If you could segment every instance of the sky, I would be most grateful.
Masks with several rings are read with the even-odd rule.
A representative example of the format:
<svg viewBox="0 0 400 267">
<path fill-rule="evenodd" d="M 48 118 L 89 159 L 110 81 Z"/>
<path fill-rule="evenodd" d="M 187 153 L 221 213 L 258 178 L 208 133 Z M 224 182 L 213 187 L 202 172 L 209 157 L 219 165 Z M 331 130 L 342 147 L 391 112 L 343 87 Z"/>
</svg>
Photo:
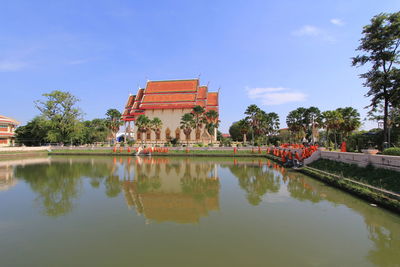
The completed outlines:
<svg viewBox="0 0 400 267">
<path fill-rule="evenodd" d="M 107 0 L 85 1 L 0 0 L 0 114 L 14 118 L 25 124 L 39 113 L 34 104 L 34 100 L 43 99 L 42 94 L 57 90 L 67 91 L 81 99 L 78 104 L 84 113 L 84 119 L 103 118 L 108 108 L 116 108 L 122 111 L 130 93 L 135 94 L 138 87 L 144 87 L 147 80 L 158 80 L 200 78 L 201 84 L 209 84 L 209 91 L 220 91 L 220 108 L 221 132 L 227 132 L 232 122 L 242 119 L 247 106 L 254 103 L 267 112 L 279 113 L 282 128 L 286 126 L 285 120 L 288 113 L 299 107 L 317 106 L 322 111 L 348 106 L 357 108 L 364 119 L 369 99 L 363 96 L 367 92 L 358 76 L 364 69 L 351 67 L 351 57 L 356 56 L 363 25 L 367 25 L 372 17 L 382 12 L 396 12 L 400 10 L 400 1 L 396 0 L 313 0 L 273 1 L 269 0 L 191 1 L 159 1 Z M 376 122 L 365 122 L 364 129 L 377 127 Z"/>
</svg>

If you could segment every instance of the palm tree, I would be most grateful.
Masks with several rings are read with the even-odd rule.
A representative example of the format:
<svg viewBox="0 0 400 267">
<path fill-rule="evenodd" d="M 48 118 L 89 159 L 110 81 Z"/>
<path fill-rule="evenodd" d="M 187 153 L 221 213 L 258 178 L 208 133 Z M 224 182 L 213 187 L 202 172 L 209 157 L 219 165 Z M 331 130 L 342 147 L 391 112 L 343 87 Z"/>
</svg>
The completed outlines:
<svg viewBox="0 0 400 267">
<path fill-rule="evenodd" d="M 343 108 L 338 108 L 337 111 L 341 113 L 343 120 L 339 127 L 340 132 L 343 133 L 346 138 L 347 138 L 350 133 L 356 130 L 361 126 L 360 115 L 357 110 L 351 107 L 347 107 Z"/>
<path fill-rule="evenodd" d="M 252 129 L 252 143 L 254 146 L 254 133 L 256 130 L 258 126 L 259 121 L 257 119 L 257 114 L 259 114 L 261 110 L 260 109 L 257 105 L 253 104 L 249 106 L 248 106 L 244 114 L 247 115 L 246 120 Z"/>
<path fill-rule="evenodd" d="M 108 109 L 106 113 L 107 119 L 107 126 L 111 132 L 113 140 L 115 140 L 116 139 L 116 135 L 119 130 L 120 126 L 124 123 L 121 120 L 121 113 L 116 109 Z"/>
<path fill-rule="evenodd" d="M 191 113 L 187 113 L 183 115 L 180 122 L 180 127 L 183 131 L 186 137 L 187 143 L 187 147 L 189 144 L 189 140 L 188 135 L 189 137 L 192 131 L 192 130 L 196 128 L 196 123 L 194 119 L 194 115 Z"/>
<path fill-rule="evenodd" d="M 239 132 L 240 130 L 240 132 L 243 136 L 243 145 L 244 143 L 244 146 L 247 141 L 247 134 L 249 131 L 249 125 L 245 119 L 243 119 L 238 122 Z"/>
<path fill-rule="evenodd" d="M 194 107 L 193 108 L 192 113 L 194 116 L 194 120 L 196 125 L 196 129 L 201 129 L 205 121 L 204 118 L 205 109 L 202 107 L 198 105 Z"/>
<path fill-rule="evenodd" d="M 151 121 L 148 117 L 144 115 L 141 115 L 136 119 L 135 124 L 136 125 L 138 130 L 141 134 L 141 141 L 143 145 L 143 136 L 142 134 L 147 132 L 151 127 Z"/>
<path fill-rule="evenodd" d="M 153 130 L 156 136 L 156 146 L 157 144 L 157 134 L 160 134 L 163 123 L 162 122 L 158 117 L 155 117 L 151 120 L 150 125 L 151 130 Z"/>
<path fill-rule="evenodd" d="M 295 139 L 299 139 L 301 140 L 304 136 L 305 131 L 303 125 L 303 114 L 305 110 L 306 109 L 301 107 L 289 112 L 289 113 L 286 118 L 286 122 L 289 129 L 291 133 L 293 133 Z"/>
<path fill-rule="evenodd" d="M 334 111 L 326 111 L 322 113 L 323 119 L 323 123 L 326 129 L 327 133 L 327 140 L 329 143 L 329 131 L 332 130 L 334 134 L 335 150 L 337 147 L 337 143 L 336 138 L 337 132 L 340 128 L 340 126 L 343 122 L 343 118 L 341 113 L 337 110 L 332 110 Z"/>
<path fill-rule="evenodd" d="M 219 126 L 219 122 L 221 121 L 217 118 L 219 118 L 219 113 L 214 110 L 210 110 L 205 113 L 206 128 L 211 135 L 212 135 L 211 144 L 213 143 L 213 139 L 216 138 L 215 133 L 215 128 L 216 130 Z"/>
</svg>

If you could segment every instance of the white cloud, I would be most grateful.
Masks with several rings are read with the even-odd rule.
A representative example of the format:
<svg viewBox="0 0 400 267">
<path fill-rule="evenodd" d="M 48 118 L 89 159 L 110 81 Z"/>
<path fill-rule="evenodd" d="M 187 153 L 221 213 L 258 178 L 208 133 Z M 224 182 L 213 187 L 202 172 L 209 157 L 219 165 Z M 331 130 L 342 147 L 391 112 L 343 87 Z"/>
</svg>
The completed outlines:
<svg viewBox="0 0 400 267">
<path fill-rule="evenodd" d="M 338 26 L 343 26 L 345 24 L 342 20 L 337 18 L 334 18 L 330 20 L 331 23 Z"/>
<path fill-rule="evenodd" d="M 334 42 L 335 40 L 335 38 L 329 34 L 324 30 L 315 26 L 311 25 L 306 25 L 297 30 L 292 33 L 295 36 L 303 37 L 304 36 L 318 37 L 321 38 L 326 41 L 330 42 Z"/>
<path fill-rule="evenodd" d="M 306 100 L 306 94 L 299 92 L 295 92 L 287 88 L 279 87 L 274 88 L 246 88 L 247 94 L 250 99 L 256 99 L 260 100 L 263 105 L 279 105 L 291 102 L 300 102 Z"/>
<path fill-rule="evenodd" d="M 27 63 L 19 61 L 13 61 L 3 60 L 5 61 L 0 61 L 0 72 L 4 72 L 17 71 L 21 70 L 27 66 Z"/>
<path fill-rule="evenodd" d="M 310 25 L 306 25 L 302 27 L 294 32 L 293 33 L 294 35 L 299 36 L 317 36 L 321 34 L 323 32 L 318 27 Z"/>
</svg>

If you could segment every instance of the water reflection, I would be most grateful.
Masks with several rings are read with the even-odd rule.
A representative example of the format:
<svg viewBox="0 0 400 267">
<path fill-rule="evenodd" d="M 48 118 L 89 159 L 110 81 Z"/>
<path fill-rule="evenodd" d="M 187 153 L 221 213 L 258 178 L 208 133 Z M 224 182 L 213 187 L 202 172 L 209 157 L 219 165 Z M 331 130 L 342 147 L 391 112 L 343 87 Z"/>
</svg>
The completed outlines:
<svg viewBox="0 0 400 267">
<path fill-rule="evenodd" d="M 278 192 L 280 188 L 281 173 L 272 171 L 267 167 L 271 164 L 269 161 L 265 162 L 260 160 L 261 161 L 243 162 L 239 164 L 236 160 L 234 164 L 229 166 L 230 171 L 237 177 L 239 181 L 239 185 L 246 193 L 246 197 L 249 203 L 256 206 L 262 202 L 262 198 L 265 194 L 270 193 L 274 193 Z"/>
<path fill-rule="evenodd" d="M 165 158 L 146 158 L 144 159 L 137 159 L 134 164 L 135 171 L 133 178 L 123 181 L 123 188 L 127 205 L 135 208 L 138 214 L 143 214 L 149 222 L 151 221 L 162 222 L 169 221 L 181 223 L 198 223 L 201 217 L 208 216 L 209 211 L 219 210 L 219 189 L 220 185 L 216 165 L 209 162 L 199 162 L 193 163 L 188 160 L 180 161 L 170 161 Z"/>
<path fill-rule="evenodd" d="M 248 203 L 256 207 L 268 205 L 269 195 L 282 196 L 284 200 L 308 202 L 316 205 L 323 202 L 337 206 L 344 206 L 359 214 L 363 219 L 371 241 L 372 247 L 366 256 L 367 260 L 378 266 L 396 266 L 400 249 L 400 230 L 398 216 L 381 209 L 374 208 L 356 198 L 296 172 L 287 171 L 281 167 L 267 160 L 237 159 L 226 158 L 208 160 L 204 159 L 132 158 L 87 158 L 81 157 L 71 158 L 55 157 L 51 159 L 45 158 L 30 162 L 0 162 L 0 190 L 7 190 L 19 179 L 24 180 L 35 194 L 37 202 L 46 215 L 55 217 L 71 213 L 86 184 L 95 189 L 103 191 L 108 198 L 122 198 L 130 208 L 150 222 L 198 223 L 203 218 L 220 209 L 221 182 L 218 172 L 230 173 L 235 177 L 234 181 L 245 195 Z M 233 180 L 227 179 L 227 184 Z"/>
<path fill-rule="evenodd" d="M 103 180 L 103 175 L 112 172 L 112 165 L 99 163 L 94 161 L 84 160 L 58 159 L 60 160 L 51 160 L 51 164 L 47 164 L 24 165 L 16 166 L 15 171 L 15 176 L 25 181 L 37 195 L 36 201 L 43 207 L 43 212 L 49 216 L 60 216 L 72 211 L 73 207 L 73 200 L 77 198 L 82 188 L 82 177 L 90 177 L 93 179 L 98 179 Z"/>
</svg>

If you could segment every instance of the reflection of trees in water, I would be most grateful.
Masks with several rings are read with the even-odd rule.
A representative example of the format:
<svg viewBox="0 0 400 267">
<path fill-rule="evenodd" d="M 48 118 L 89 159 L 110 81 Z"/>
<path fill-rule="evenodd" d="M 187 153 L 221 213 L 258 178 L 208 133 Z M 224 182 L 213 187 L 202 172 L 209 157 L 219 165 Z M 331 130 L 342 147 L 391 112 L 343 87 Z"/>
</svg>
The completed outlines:
<svg viewBox="0 0 400 267">
<path fill-rule="evenodd" d="M 369 239 L 374 243 L 374 248 L 368 252 L 367 259 L 377 266 L 399 266 L 400 258 L 400 220 L 394 215 L 388 217 L 387 211 L 379 209 L 373 208 L 368 204 L 348 194 L 320 183 L 314 180 L 306 179 L 303 175 L 295 173 L 287 173 L 288 180 L 287 187 L 292 197 L 302 201 L 308 200 L 315 203 L 325 200 L 335 204 L 340 204 L 344 205 L 358 213 L 364 218 L 365 224 L 369 233 Z"/>
<path fill-rule="evenodd" d="M 280 176 L 267 168 L 250 165 L 229 165 L 230 170 L 239 180 L 239 186 L 244 189 L 247 194 L 246 198 L 250 204 L 254 205 L 258 205 L 262 202 L 262 197 L 267 193 L 275 193 L 279 191 L 280 187 Z"/>
<path fill-rule="evenodd" d="M 367 257 L 370 261 L 376 265 L 381 266 L 400 266 L 400 225 L 392 224 L 390 228 L 386 228 L 381 225 L 367 224 L 370 235 L 369 236 L 370 240 L 374 242 L 375 247 L 368 253 Z"/>
<path fill-rule="evenodd" d="M 73 207 L 73 200 L 77 198 L 82 186 L 82 182 L 81 177 L 85 176 L 91 179 L 90 184 L 95 187 L 99 184 L 106 174 L 109 174 L 112 167 L 110 164 L 87 162 L 76 162 L 70 163 L 69 161 L 61 162 L 57 161 L 50 164 L 43 164 L 20 166 L 15 166 L 15 176 L 20 179 L 23 179 L 26 183 L 30 185 L 31 189 L 38 194 L 37 200 L 43 207 L 45 214 L 49 216 L 61 216 L 71 211 Z M 107 195 L 115 195 L 117 191 L 115 188 L 115 178 L 107 178 L 105 183 Z"/>
<path fill-rule="evenodd" d="M 305 177 L 301 177 L 295 176 L 297 175 L 293 173 L 289 173 L 285 175 L 287 176 L 285 177 L 289 177 L 287 184 L 287 189 L 291 196 L 292 197 L 298 200 L 303 201 L 309 200 L 310 201 L 314 203 L 318 203 L 319 202 L 323 199 L 319 192 L 310 184 L 303 178 Z"/>
</svg>

